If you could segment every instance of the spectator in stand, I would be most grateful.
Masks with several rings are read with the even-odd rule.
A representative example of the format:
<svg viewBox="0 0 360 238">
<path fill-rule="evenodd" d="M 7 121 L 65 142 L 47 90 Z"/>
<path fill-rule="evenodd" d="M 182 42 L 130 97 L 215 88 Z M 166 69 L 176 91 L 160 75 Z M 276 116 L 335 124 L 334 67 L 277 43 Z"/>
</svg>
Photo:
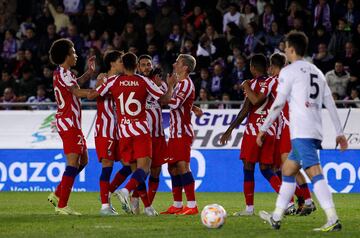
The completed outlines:
<svg viewBox="0 0 360 238">
<path fill-rule="evenodd" d="M 359 74 L 360 70 L 359 68 L 360 66 L 360 58 L 359 54 L 354 47 L 352 42 L 346 42 L 345 47 L 345 52 L 339 57 L 342 59 L 344 66 L 345 71 L 346 71 L 353 74 Z"/>
<path fill-rule="evenodd" d="M 219 100 L 221 99 L 221 95 L 224 91 L 225 92 L 227 82 L 226 81 L 225 73 L 222 65 L 218 63 L 217 62 L 214 66 L 213 71 L 211 78 L 210 85 L 210 91 L 209 91 L 211 98 L 213 98 Z"/>
<path fill-rule="evenodd" d="M 325 43 L 323 44 L 328 45 L 330 40 L 330 36 L 329 32 L 326 32 L 326 30 L 324 26 L 319 26 L 315 28 L 312 37 L 309 37 L 309 48 L 308 50 L 310 55 L 318 51 L 318 47 L 320 43 Z"/>
<path fill-rule="evenodd" d="M 85 39 L 85 45 L 86 49 L 89 49 L 94 47 L 98 49 L 100 51 L 102 47 L 101 46 L 101 42 L 99 38 L 96 30 L 95 29 L 91 29 L 89 32 L 89 36 L 88 37 L 86 41 Z M 86 52 L 85 55 L 87 55 Z"/>
<path fill-rule="evenodd" d="M 46 97 L 46 89 L 44 85 L 39 85 L 37 86 L 36 95 L 34 96 L 32 96 L 28 98 L 27 103 L 34 103 L 51 102 L 51 100 L 50 99 Z M 33 110 L 46 110 L 50 109 L 50 106 L 38 105 L 34 105 L 29 107 Z"/>
<path fill-rule="evenodd" d="M 265 38 L 261 31 L 260 33 L 258 30 L 257 24 L 255 22 L 251 22 L 247 25 L 246 30 L 246 34 L 244 44 L 244 53 L 247 57 L 251 57 L 253 53 L 260 53 L 264 50 L 265 44 Z"/>
<path fill-rule="evenodd" d="M 196 49 L 192 40 L 190 39 L 185 39 L 183 44 L 180 49 L 180 53 L 183 54 L 189 54 L 195 57 L 196 55 Z"/>
<path fill-rule="evenodd" d="M 200 6 L 195 6 L 193 10 L 185 15 L 182 20 L 186 23 L 190 23 L 194 26 L 196 30 L 200 30 L 204 23 L 205 17 L 206 19 L 206 14 L 205 14 Z"/>
<path fill-rule="evenodd" d="M 359 77 L 360 77 L 359 75 L 356 75 L 350 74 L 350 78 L 348 83 L 347 86 L 346 90 L 346 94 L 348 97 L 351 93 L 351 90 L 360 87 L 360 81 Z"/>
<path fill-rule="evenodd" d="M 338 22 L 337 28 L 332 34 L 328 47 L 329 52 L 336 57 L 340 56 L 344 51 L 346 42 L 351 41 L 351 33 L 347 28 L 347 23 L 345 19 L 339 19 Z"/>
<path fill-rule="evenodd" d="M 266 33 L 268 33 L 272 31 L 272 23 L 276 21 L 275 14 L 273 13 L 272 6 L 270 3 L 268 3 L 264 6 L 264 10 L 263 14 L 260 15 L 259 20 L 259 25 L 260 29 L 264 31 Z"/>
<path fill-rule="evenodd" d="M 12 103 L 17 102 L 17 98 L 14 92 L 13 88 L 9 87 L 6 87 L 2 94 L 2 97 L 0 97 L 0 102 L 3 103 Z M 16 109 L 11 106 L 1 106 L 0 109 L 3 110 L 11 110 Z"/>
<path fill-rule="evenodd" d="M 313 63 L 325 74 L 333 68 L 335 60 L 333 56 L 328 52 L 327 47 L 325 43 L 320 43 L 318 46 L 318 52 L 312 56 Z"/>
<path fill-rule="evenodd" d="M 49 8 L 51 14 L 54 19 L 54 23 L 56 27 L 57 33 L 58 33 L 66 31 L 64 30 L 69 27 L 71 23 L 69 17 L 69 16 L 64 13 L 64 9 L 63 5 L 60 4 L 55 8 L 49 0 L 45 0 L 45 6 Z"/>
<path fill-rule="evenodd" d="M 240 84 L 244 81 L 251 78 L 251 74 L 249 69 L 246 63 L 246 59 L 242 56 L 238 56 L 235 61 L 231 76 L 232 81 L 232 85 L 239 83 Z"/>
<path fill-rule="evenodd" d="M 286 25 L 285 28 L 287 32 L 294 28 L 294 23 L 296 18 L 299 18 L 303 20 L 303 22 L 306 18 L 306 15 L 298 1 L 292 1 L 289 6 L 288 9 L 285 21 L 286 21 Z"/>
<path fill-rule="evenodd" d="M 131 22 L 127 22 L 125 26 L 123 31 L 121 35 L 121 40 L 124 44 L 124 47 L 128 48 L 131 46 L 137 46 L 139 42 L 139 32 L 142 32 L 140 31 L 136 31 L 134 25 L 135 24 Z"/>
<path fill-rule="evenodd" d="M 178 56 L 178 52 L 179 50 L 176 46 L 174 41 L 170 39 L 166 42 L 165 46 L 165 50 L 162 56 L 161 61 L 162 61 L 163 75 L 164 76 L 171 73 L 173 69 L 172 61 L 173 62 L 175 62 Z"/>
<path fill-rule="evenodd" d="M 271 55 L 278 46 L 280 42 L 284 39 L 284 35 L 279 32 L 279 27 L 278 22 L 274 21 L 271 24 L 271 29 L 270 31 L 266 33 L 265 38 L 267 53 L 267 55 Z"/>
<path fill-rule="evenodd" d="M 90 32 L 91 30 L 95 30 L 98 34 L 102 34 L 102 33 L 104 29 L 104 24 L 103 19 L 101 15 L 97 13 L 97 10 L 94 3 L 90 2 L 86 4 L 85 11 L 84 15 L 79 19 L 78 24 L 79 33 L 86 37 Z"/>
<path fill-rule="evenodd" d="M 106 12 L 104 18 L 104 25 L 109 31 L 118 33 L 120 34 L 123 30 L 125 23 L 125 19 L 127 19 L 127 16 L 122 15 L 121 16 L 116 7 L 113 3 L 109 3 L 106 8 Z"/>
<path fill-rule="evenodd" d="M 226 30 L 226 26 L 228 25 L 228 23 L 232 22 L 239 26 L 240 24 L 240 13 L 238 9 L 238 5 L 235 3 L 231 3 L 229 7 L 229 8 L 228 12 L 224 14 L 223 19 L 223 31 L 225 34 Z"/>
<path fill-rule="evenodd" d="M 229 102 L 230 100 L 230 95 L 228 93 L 224 93 L 223 92 L 221 101 L 224 102 L 226 103 L 223 103 L 222 103 L 218 105 L 218 109 L 232 109 L 232 105 L 228 103 L 225 102 Z"/>
<path fill-rule="evenodd" d="M 240 83 L 235 83 L 237 84 L 234 84 L 231 90 L 230 95 L 231 100 L 237 101 L 241 101 L 244 100 L 245 97 Z"/>
<path fill-rule="evenodd" d="M 200 90 L 201 88 L 206 89 L 207 93 L 210 90 L 211 82 L 209 69 L 207 68 L 201 68 L 198 77 L 194 79 L 195 93 L 195 97 L 198 98 L 199 96 Z"/>
<path fill-rule="evenodd" d="M 25 50 L 21 48 L 20 48 L 17 53 L 16 59 L 15 61 L 11 63 L 12 72 L 12 76 L 16 79 L 18 79 L 21 75 L 21 71 L 24 66 L 27 65 L 27 62 L 25 58 Z"/>
<path fill-rule="evenodd" d="M 204 35 L 200 38 L 196 53 L 198 60 L 197 62 L 199 67 L 209 67 L 214 58 L 216 52 L 216 48 L 212 43 L 208 36 L 206 35 Z"/>
<path fill-rule="evenodd" d="M 193 44 L 194 43 L 198 41 L 198 34 L 193 24 L 189 22 L 185 24 L 185 30 L 183 34 L 183 39 L 188 39 L 192 40 Z"/>
<path fill-rule="evenodd" d="M 205 88 L 201 88 L 199 92 L 199 97 L 195 99 L 197 100 L 195 101 L 202 102 L 206 102 L 210 101 L 210 97 L 208 92 Z M 199 106 L 201 109 L 207 109 L 211 108 L 211 105 L 207 103 L 203 103 L 199 104 Z"/>
<path fill-rule="evenodd" d="M 48 54 L 50 47 L 54 41 L 60 38 L 60 37 L 56 32 L 56 28 L 55 24 L 49 24 L 47 27 L 46 34 L 42 35 L 39 42 L 38 55 L 42 63 L 46 63 L 49 61 Z"/>
<path fill-rule="evenodd" d="M 153 21 L 152 17 L 148 9 L 148 5 L 146 3 L 142 2 L 141 2 L 136 6 L 136 10 L 135 13 L 131 14 L 130 19 L 130 23 L 131 21 L 134 25 L 134 29 L 139 33 L 143 33 L 145 28 L 145 25 L 150 22 L 154 22 Z"/>
<path fill-rule="evenodd" d="M 345 71 L 344 69 L 343 62 L 340 60 L 336 60 L 335 66 L 334 69 L 326 73 L 325 76 L 327 82 L 331 90 L 331 92 L 335 92 L 338 93 L 341 98 L 344 98 L 346 95 L 346 91 L 347 85 L 350 79 L 350 74 Z"/>
<path fill-rule="evenodd" d="M 16 57 L 17 52 L 19 48 L 19 42 L 15 37 L 15 32 L 12 30 L 6 30 L 5 33 L 5 38 L 2 45 L 3 45 L 3 49 L 1 55 L 1 56 L 5 62 L 10 62 L 10 61 L 15 59 Z"/>
<path fill-rule="evenodd" d="M 49 8 L 44 4 L 43 8 L 42 6 L 42 11 L 36 19 L 35 22 L 36 27 L 36 31 L 37 35 L 42 36 L 47 34 L 47 26 L 51 24 L 54 24 L 54 19 L 51 14 Z M 56 26 L 55 29 L 56 31 Z"/>
<path fill-rule="evenodd" d="M 352 29 L 354 29 L 360 22 L 360 12 L 355 7 L 355 2 L 352 0 L 348 0 L 347 3 L 347 9 L 343 17 L 344 17 L 347 22 L 349 27 Z"/>
<path fill-rule="evenodd" d="M 22 76 L 19 81 L 19 91 L 18 100 L 22 102 L 25 102 L 30 96 L 34 96 L 36 93 L 37 86 L 39 82 L 33 75 L 33 70 L 29 67 L 24 67 L 22 70 Z"/>
<path fill-rule="evenodd" d="M 47 95 L 51 100 L 51 101 L 55 101 L 53 87 L 53 73 L 54 67 L 50 64 L 48 64 L 43 66 L 42 75 L 40 78 L 39 83 L 45 86 L 45 88 Z"/>
<path fill-rule="evenodd" d="M 240 15 L 240 28 L 245 29 L 247 29 L 248 25 L 249 24 L 253 22 L 257 24 L 256 25 L 258 24 L 258 17 L 255 13 L 254 8 L 250 3 L 246 3 L 243 11 Z"/>
<path fill-rule="evenodd" d="M 360 99 L 359 97 L 360 93 L 360 87 L 355 88 L 351 89 L 351 91 L 350 96 L 346 98 L 346 100 L 350 100 L 359 101 Z M 353 104 L 348 104 L 348 107 L 355 108 L 360 108 L 360 103 L 351 103 Z"/>
<path fill-rule="evenodd" d="M 25 38 L 23 42 L 21 47 L 25 49 L 29 49 L 30 50 L 35 54 L 37 55 L 38 51 L 39 43 L 39 39 L 35 36 L 35 32 L 34 28 L 30 27 L 26 29 L 26 33 Z"/>
<path fill-rule="evenodd" d="M 17 82 L 12 78 L 11 73 L 7 68 L 3 69 L 1 76 L 0 87 L 0 91 L 1 93 L 4 92 L 5 88 L 12 88 L 15 93 L 15 95 L 18 91 L 19 86 Z"/>
<path fill-rule="evenodd" d="M 33 23 L 33 19 L 31 15 L 28 15 L 24 16 L 24 21 L 20 24 L 19 29 L 16 36 L 21 40 L 25 39 L 26 35 L 26 33 L 27 29 L 31 28 L 35 29 L 36 27 L 37 26 Z"/>
<path fill-rule="evenodd" d="M 167 39 L 172 30 L 172 27 L 177 24 L 180 24 L 180 19 L 178 15 L 175 11 L 174 12 L 169 4 L 164 4 L 160 9 L 160 11 L 155 19 L 155 28 L 159 31 L 160 35 L 163 39 Z"/>
<path fill-rule="evenodd" d="M 183 39 L 182 40 L 182 35 L 181 28 L 179 24 L 176 24 L 172 26 L 172 30 L 168 38 L 171 40 L 173 40 L 177 48 L 179 49 L 181 48 L 181 44 Z"/>
<path fill-rule="evenodd" d="M 329 5 L 326 0 L 319 0 L 319 1 L 314 10 L 314 15 L 313 28 L 315 28 L 319 26 L 324 26 L 326 30 L 326 31 L 330 32 L 332 30 L 331 25 L 331 13 Z"/>
<path fill-rule="evenodd" d="M 224 31 L 225 38 L 228 44 L 229 45 L 231 45 L 240 44 L 238 43 L 244 41 L 244 37 L 243 34 L 238 25 L 237 26 L 234 22 L 230 22 L 226 25 L 225 29 L 225 33 Z"/>
<path fill-rule="evenodd" d="M 37 57 L 30 49 L 26 49 L 24 54 L 26 62 L 27 62 L 28 67 L 29 67 L 33 70 L 35 75 L 40 75 L 41 73 L 41 63 L 39 59 Z"/>
<path fill-rule="evenodd" d="M 151 56 L 152 58 L 152 63 L 155 69 L 160 67 L 160 52 L 159 52 L 157 44 L 154 42 L 150 42 L 148 45 L 147 50 L 147 54 Z"/>
<path fill-rule="evenodd" d="M 64 13 L 70 16 L 70 18 L 74 18 L 82 13 L 84 6 L 84 1 L 82 0 L 63 0 L 62 2 L 64 6 Z"/>
<path fill-rule="evenodd" d="M 159 32 L 155 30 L 154 24 L 150 23 L 147 23 L 145 26 L 145 35 L 144 40 L 145 40 L 144 44 L 147 48 L 148 47 L 150 43 L 155 44 L 158 50 L 161 51 L 162 48 L 164 44 L 163 40 L 161 37 Z"/>
</svg>

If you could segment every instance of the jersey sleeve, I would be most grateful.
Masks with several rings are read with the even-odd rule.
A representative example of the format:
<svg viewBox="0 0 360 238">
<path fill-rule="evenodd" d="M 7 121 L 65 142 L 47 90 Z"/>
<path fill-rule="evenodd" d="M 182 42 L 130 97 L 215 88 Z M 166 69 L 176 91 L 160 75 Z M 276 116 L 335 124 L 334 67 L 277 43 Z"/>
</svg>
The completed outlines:
<svg viewBox="0 0 360 238">
<path fill-rule="evenodd" d="M 294 76 L 289 75 L 289 74 L 288 70 L 281 70 L 279 76 L 278 80 L 277 93 L 280 93 L 286 96 L 287 99 L 290 94 L 294 78 Z"/>
<path fill-rule="evenodd" d="M 178 85 L 179 89 L 173 96 L 171 99 L 169 104 L 168 104 L 171 109 L 175 109 L 182 105 L 183 103 L 189 96 L 191 92 L 191 86 L 187 79 L 182 81 L 178 83 L 180 84 Z"/>
<path fill-rule="evenodd" d="M 156 100 L 158 100 L 164 93 L 156 84 L 147 78 L 143 77 L 143 78 L 146 83 L 146 89 L 147 91 L 151 96 L 152 97 Z"/>
<path fill-rule="evenodd" d="M 106 94 L 110 91 L 114 84 L 116 80 L 115 79 L 113 80 L 108 80 L 101 85 L 96 88 L 96 90 L 100 95 L 101 96 L 107 95 Z"/>
</svg>

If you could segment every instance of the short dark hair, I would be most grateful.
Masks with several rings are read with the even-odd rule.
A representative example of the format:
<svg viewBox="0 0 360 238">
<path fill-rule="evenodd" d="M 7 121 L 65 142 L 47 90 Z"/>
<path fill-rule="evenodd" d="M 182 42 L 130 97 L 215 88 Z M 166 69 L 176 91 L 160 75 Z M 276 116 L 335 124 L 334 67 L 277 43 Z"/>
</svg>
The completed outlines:
<svg viewBox="0 0 360 238">
<path fill-rule="evenodd" d="M 104 68 L 105 72 L 108 72 L 111 68 L 111 63 L 116 61 L 120 58 L 122 57 L 123 53 L 117 50 L 112 50 L 105 53 L 103 61 L 104 61 Z"/>
<path fill-rule="evenodd" d="M 250 66 L 254 67 L 258 72 L 262 73 L 266 73 L 267 67 L 267 58 L 262 54 L 254 54 L 251 58 L 250 62 Z"/>
<path fill-rule="evenodd" d="M 137 56 L 134 54 L 130 52 L 129 52 L 125 54 L 124 54 L 122 58 L 123 64 L 125 69 L 131 71 L 135 71 L 137 67 Z"/>
<path fill-rule="evenodd" d="M 302 32 L 292 32 L 288 34 L 285 41 L 288 42 L 288 46 L 291 47 L 293 47 L 297 55 L 302 56 L 304 56 L 307 50 L 308 46 L 308 37 Z"/>
<path fill-rule="evenodd" d="M 70 49 L 74 47 L 74 46 L 73 42 L 67 39 L 62 38 L 55 41 L 51 46 L 49 51 L 50 59 L 53 64 L 59 65 L 65 62 L 66 57 L 69 55 Z"/>
<path fill-rule="evenodd" d="M 271 55 L 270 60 L 270 65 L 272 65 L 277 67 L 281 69 L 282 68 L 283 68 L 286 63 L 286 56 L 284 54 L 280 53 L 275 53 Z"/>
<path fill-rule="evenodd" d="M 142 55 L 140 55 L 138 59 L 138 63 L 139 62 L 143 59 L 147 59 L 151 61 L 152 61 L 152 57 L 150 55 L 144 54 Z"/>
</svg>

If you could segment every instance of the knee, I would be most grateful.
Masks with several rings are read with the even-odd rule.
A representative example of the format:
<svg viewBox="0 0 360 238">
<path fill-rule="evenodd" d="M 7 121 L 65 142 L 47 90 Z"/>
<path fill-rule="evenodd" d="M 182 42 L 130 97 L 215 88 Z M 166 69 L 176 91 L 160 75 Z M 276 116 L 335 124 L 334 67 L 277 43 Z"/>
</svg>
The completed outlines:
<svg viewBox="0 0 360 238">
<path fill-rule="evenodd" d="M 162 167 L 159 167 L 155 168 L 151 168 L 150 174 L 152 176 L 150 177 L 157 178 L 160 176 L 161 168 Z"/>
<path fill-rule="evenodd" d="M 254 166 L 255 168 L 254 164 L 248 162 L 244 162 L 243 165 L 244 169 L 247 170 L 254 171 Z"/>
</svg>

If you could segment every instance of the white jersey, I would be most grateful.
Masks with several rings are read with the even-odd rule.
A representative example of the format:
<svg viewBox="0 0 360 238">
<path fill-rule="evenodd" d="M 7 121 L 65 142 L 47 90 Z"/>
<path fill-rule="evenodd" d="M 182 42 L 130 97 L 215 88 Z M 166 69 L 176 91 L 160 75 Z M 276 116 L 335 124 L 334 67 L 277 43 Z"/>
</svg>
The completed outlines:
<svg viewBox="0 0 360 238">
<path fill-rule="evenodd" d="M 298 60 L 282 69 L 279 75 L 279 85 L 277 89 L 278 94 L 282 94 L 286 96 L 289 104 L 290 130 L 291 139 L 300 138 L 312 138 L 322 140 L 322 107 L 325 97 L 331 95 L 331 92 L 327 84 L 323 74 L 315 65 L 303 60 Z"/>
</svg>

